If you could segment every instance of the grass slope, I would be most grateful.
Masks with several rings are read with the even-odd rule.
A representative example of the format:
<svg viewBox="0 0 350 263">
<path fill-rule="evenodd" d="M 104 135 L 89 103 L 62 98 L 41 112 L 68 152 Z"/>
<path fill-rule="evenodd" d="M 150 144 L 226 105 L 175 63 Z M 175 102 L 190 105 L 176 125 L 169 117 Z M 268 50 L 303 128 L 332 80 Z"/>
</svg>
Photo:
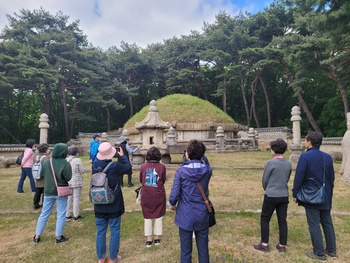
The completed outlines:
<svg viewBox="0 0 350 263">
<path fill-rule="evenodd" d="M 190 95 L 178 94 L 172 94 L 174 95 L 169 95 L 158 100 L 157 101 L 157 106 L 160 117 L 163 121 L 182 123 L 214 122 L 219 123 L 234 123 L 234 120 L 220 109 L 214 105 L 209 102 L 196 97 Z M 146 116 L 149 108 L 149 104 L 143 108 L 130 119 L 123 127 L 127 129 L 131 127 L 134 127 L 134 123 L 142 121 Z"/>
</svg>

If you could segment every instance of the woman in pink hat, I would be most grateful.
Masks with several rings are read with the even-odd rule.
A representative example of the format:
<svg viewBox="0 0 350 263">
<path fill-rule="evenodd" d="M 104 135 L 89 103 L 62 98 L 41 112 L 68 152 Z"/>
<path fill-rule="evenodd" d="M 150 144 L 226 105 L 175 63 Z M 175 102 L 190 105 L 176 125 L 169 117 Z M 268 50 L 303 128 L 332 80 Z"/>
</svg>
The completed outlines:
<svg viewBox="0 0 350 263">
<path fill-rule="evenodd" d="M 122 175 L 131 168 L 130 162 L 125 155 L 122 148 L 119 149 L 118 153 L 120 157 L 120 161 L 112 162 L 112 158 L 116 155 L 117 150 L 108 142 L 103 142 L 98 148 L 97 159 L 93 164 L 92 169 L 92 173 L 101 172 L 109 163 L 113 162 L 108 168 L 106 172 L 110 189 L 115 189 L 115 199 L 113 203 L 109 204 L 94 204 L 95 220 L 97 233 L 96 240 L 96 249 L 99 263 L 106 262 L 106 233 L 109 225 L 110 230 L 110 234 L 109 251 L 110 255 L 108 263 L 120 262 L 121 258 L 118 254 L 119 250 L 121 217 L 125 210 L 123 197 L 121 189 Z"/>
</svg>

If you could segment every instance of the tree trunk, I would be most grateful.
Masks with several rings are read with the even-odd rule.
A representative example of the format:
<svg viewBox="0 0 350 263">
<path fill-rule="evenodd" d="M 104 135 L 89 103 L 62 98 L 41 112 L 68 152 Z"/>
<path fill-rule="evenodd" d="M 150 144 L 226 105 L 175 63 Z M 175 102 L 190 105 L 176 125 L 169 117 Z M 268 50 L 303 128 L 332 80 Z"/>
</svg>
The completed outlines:
<svg viewBox="0 0 350 263">
<path fill-rule="evenodd" d="M 349 112 L 349 108 L 348 103 L 347 94 L 341 82 L 337 76 L 336 71 L 336 67 L 335 65 L 331 65 L 330 68 L 331 68 L 331 72 L 327 72 L 323 70 L 323 73 L 330 79 L 334 82 L 335 82 L 341 95 L 343 103 L 344 109 L 344 113 L 345 121 L 347 124 L 347 112 Z"/>
<path fill-rule="evenodd" d="M 110 131 L 111 130 L 110 125 L 110 112 L 108 108 L 106 108 L 107 120 L 107 131 Z"/>
<path fill-rule="evenodd" d="M 296 92 L 300 107 L 303 109 L 307 117 L 307 118 L 314 130 L 315 131 L 323 135 L 323 134 L 317 124 L 313 117 L 312 113 L 309 110 L 303 98 L 300 93 L 301 92 L 297 92 L 295 88 L 293 88 L 294 92 Z M 279 61 L 282 66 L 283 70 L 287 76 L 288 79 L 290 83 L 293 83 L 294 81 L 293 77 L 286 62 L 282 56 L 279 60 Z"/>
<path fill-rule="evenodd" d="M 65 85 L 65 81 L 63 80 L 61 80 L 61 89 L 62 103 L 64 118 L 65 128 L 67 140 L 68 142 L 71 138 L 71 136 L 69 126 L 68 114 L 67 103 L 67 95 L 65 91 L 66 87 Z"/>
<path fill-rule="evenodd" d="M 271 127 L 271 116 L 270 105 L 269 98 L 265 83 L 263 79 L 262 80 L 261 75 L 265 68 L 264 68 L 258 71 L 258 79 L 259 79 L 262 86 L 265 98 L 266 104 L 267 115 L 268 125 L 266 126 Z"/>
<path fill-rule="evenodd" d="M 251 85 L 251 90 L 252 94 L 251 99 L 251 105 L 250 118 L 251 120 L 253 115 L 255 121 L 257 129 L 258 128 L 260 128 L 260 124 L 258 119 L 256 111 L 255 94 L 257 83 L 257 76 L 256 76 Z"/>
<path fill-rule="evenodd" d="M 248 128 L 250 126 L 249 109 L 247 100 L 245 92 L 245 86 L 244 77 L 242 72 L 240 72 L 240 83 L 242 94 L 243 101 L 246 114 L 246 120 Z"/>
<path fill-rule="evenodd" d="M 225 75 L 224 80 L 224 86 L 222 94 L 223 112 L 224 111 L 226 114 L 227 112 L 227 93 L 226 86 L 227 78 Z"/>
</svg>

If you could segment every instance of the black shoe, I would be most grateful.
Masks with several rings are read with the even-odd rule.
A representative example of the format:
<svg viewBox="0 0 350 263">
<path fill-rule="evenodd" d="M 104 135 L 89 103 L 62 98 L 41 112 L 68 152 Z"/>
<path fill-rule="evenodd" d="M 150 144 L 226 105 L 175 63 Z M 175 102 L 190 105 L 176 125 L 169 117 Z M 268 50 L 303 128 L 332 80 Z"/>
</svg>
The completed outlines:
<svg viewBox="0 0 350 263">
<path fill-rule="evenodd" d="M 326 252 L 326 254 L 330 257 L 334 259 L 338 257 L 337 256 L 335 252 Z"/>
<path fill-rule="evenodd" d="M 41 208 L 43 206 L 41 205 L 33 205 L 33 207 L 35 210 Z"/>
<path fill-rule="evenodd" d="M 17 193 L 24 193 L 24 191 L 22 189 L 21 191 L 17 191 Z"/>
<path fill-rule="evenodd" d="M 270 249 L 268 245 L 265 246 L 261 243 L 257 243 L 259 244 L 255 244 L 253 245 L 254 249 L 265 252 L 266 253 L 270 252 Z"/>
<path fill-rule="evenodd" d="M 40 235 L 37 239 L 35 234 L 33 238 L 33 243 L 36 244 L 40 242 L 41 240 L 40 239 Z"/>
<path fill-rule="evenodd" d="M 130 183 L 126 186 L 131 187 L 135 186 L 134 185 L 133 183 Z"/>
<path fill-rule="evenodd" d="M 151 247 L 151 246 L 153 242 L 154 241 L 146 241 L 146 247 Z"/>
<path fill-rule="evenodd" d="M 55 242 L 57 243 L 61 243 L 69 240 L 69 238 L 67 238 L 62 235 L 59 239 L 56 238 Z"/>
<path fill-rule="evenodd" d="M 280 253 L 286 253 L 286 247 L 284 246 L 280 246 L 282 245 L 278 244 L 277 243 L 276 248 Z"/>
<path fill-rule="evenodd" d="M 160 245 L 161 241 L 160 239 L 156 239 L 155 238 L 154 243 L 156 246 Z"/>
<path fill-rule="evenodd" d="M 68 216 L 70 217 L 65 217 L 65 218 L 67 222 L 71 220 L 72 218 L 72 216 Z"/>
<path fill-rule="evenodd" d="M 306 251 L 306 256 L 310 258 L 317 259 L 321 261 L 326 262 L 327 260 L 326 256 L 324 255 L 315 255 L 312 251 L 308 251 L 307 253 Z"/>
<path fill-rule="evenodd" d="M 84 216 L 80 215 L 78 217 L 74 217 L 74 220 L 76 220 L 84 218 Z"/>
</svg>

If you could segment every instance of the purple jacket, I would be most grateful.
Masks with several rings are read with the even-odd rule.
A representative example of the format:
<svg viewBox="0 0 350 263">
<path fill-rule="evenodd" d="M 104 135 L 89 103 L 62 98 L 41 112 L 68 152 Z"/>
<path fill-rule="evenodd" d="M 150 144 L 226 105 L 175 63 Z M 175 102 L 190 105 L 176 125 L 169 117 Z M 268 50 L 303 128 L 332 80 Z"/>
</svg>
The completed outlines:
<svg viewBox="0 0 350 263">
<path fill-rule="evenodd" d="M 177 170 L 175 176 L 169 199 L 170 205 L 175 206 L 177 205 L 175 220 L 174 221 L 177 226 L 188 231 L 200 231 L 209 228 L 209 218 L 206 205 L 196 183 L 198 181 L 200 182 L 204 191 L 208 198 L 208 186 L 212 173 L 211 167 L 203 164 L 200 160 L 192 160 L 187 162 Z"/>
</svg>

